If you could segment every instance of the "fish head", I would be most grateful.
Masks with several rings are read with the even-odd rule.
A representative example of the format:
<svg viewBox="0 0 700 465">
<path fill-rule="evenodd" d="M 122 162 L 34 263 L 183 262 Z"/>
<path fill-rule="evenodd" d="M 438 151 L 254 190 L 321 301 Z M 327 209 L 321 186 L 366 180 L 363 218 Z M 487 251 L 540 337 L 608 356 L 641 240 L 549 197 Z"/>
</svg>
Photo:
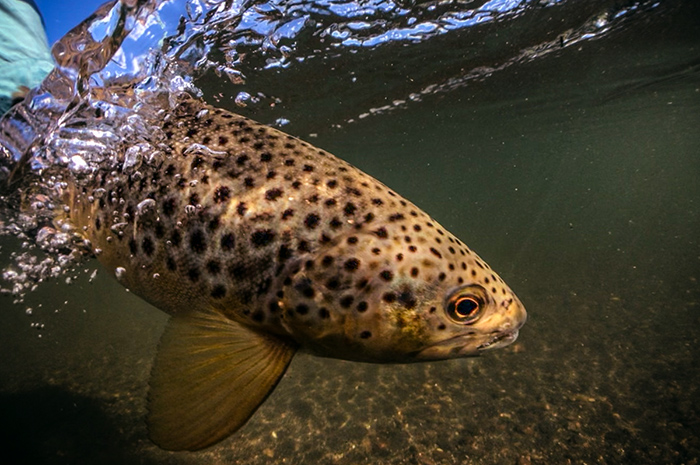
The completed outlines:
<svg viewBox="0 0 700 465">
<path fill-rule="evenodd" d="M 521 302 L 497 274 L 474 253 L 446 231 L 443 239 L 429 240 L 418 234 L 408 243 L 403 235 L 392 236 L 383 232 L 379 235 L 373 233 L 353 234 L 320 252 L 289 279 L 280 305 L 287 310 L 285 324 L 289 332 L 301 345 L 317 355 L 358 361 L 379 362 L 408 362 L 446 359 L 478 355 L 484 351 L 506 346 L 514 341 L 526 319 L 526 312 Z"/>
</svg>

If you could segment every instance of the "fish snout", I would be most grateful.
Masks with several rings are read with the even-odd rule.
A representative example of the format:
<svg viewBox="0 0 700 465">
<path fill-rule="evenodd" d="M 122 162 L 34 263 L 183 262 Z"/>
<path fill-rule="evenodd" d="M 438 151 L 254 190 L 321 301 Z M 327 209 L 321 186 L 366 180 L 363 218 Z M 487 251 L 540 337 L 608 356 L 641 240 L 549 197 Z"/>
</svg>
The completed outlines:
<svg viewBox="0 0 700 465">
<path fill-rule="evenodd" d="M 519 330 L 525 323 L 527 319 L 527 313 L 524 307 L 518 298 L 513 295 L 513 298 L 503 302 L 505 309 L 503 313 L 503 321 L 498 330 L 494 331 L 489 339 L 478 347 L 479 351 L 488 350 L 505 347 L 513 343 L 517 338 L 519 334 Z"/>
</svg>

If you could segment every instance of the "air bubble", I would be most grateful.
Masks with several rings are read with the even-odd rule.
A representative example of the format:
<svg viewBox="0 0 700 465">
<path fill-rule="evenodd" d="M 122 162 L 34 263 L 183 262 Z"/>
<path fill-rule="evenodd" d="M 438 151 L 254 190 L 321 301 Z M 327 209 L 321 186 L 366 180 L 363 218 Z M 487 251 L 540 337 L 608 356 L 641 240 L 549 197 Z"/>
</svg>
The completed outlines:
<svg viewBox="0 0 700 465">
<path fill-rule="evenodd" d="M 142 201 L 138 204 L 136 208 L 137 214 L 142 216 L 151 210 L 156 206 L 156 201 L 153 199 L 149 198 Z"/>
</svg>

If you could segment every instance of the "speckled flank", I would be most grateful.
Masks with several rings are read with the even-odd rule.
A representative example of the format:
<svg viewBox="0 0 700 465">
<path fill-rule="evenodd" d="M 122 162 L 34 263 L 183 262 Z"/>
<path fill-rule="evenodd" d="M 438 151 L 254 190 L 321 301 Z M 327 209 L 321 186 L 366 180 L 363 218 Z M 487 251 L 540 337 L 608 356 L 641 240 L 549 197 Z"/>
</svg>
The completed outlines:
<svg viewBox="0 0 700 465">
<path fill-rule="evenodd" d="M 453 289 L 475 284 L 484 289 L 494 307 L 505 309 L 517 299 L 503 281 L 473 252 L 421 210 L 373 178 L 328 153 L 291 136 L 226 111 L 184 102 L 163 124 L 168 157 L 158 166 L 142 166 L 138 175 L 122 176 L 98 173 L 93 186 L 73 195 L 73 221 L 82 227 L 95 248 L 103 249 L 99 259 L 109 268 L 124 267 L 123 284 L 170 314 L 192 309 L 215 308 L 241 323 L 279 334 L 289 334 L 320 353 L 337 343 L 349 346 L 342 358 L 353 358 L 365 340 L 388 336 L 387 321 L 405 335 L 413 331 L 411 322 L 419 318 L 425 323 L 409 336 L 422 342 L 399 341 L 398 347 L 374 346 L 359 358 L 383 358 L 379 351 L 388 351 L 387 359 L 398 358 L 401 353 L 421 350 L 420 346 L 450 328 L 450 320 L 430 315 L 443 312 L 443 301 Z"/>
</svg>

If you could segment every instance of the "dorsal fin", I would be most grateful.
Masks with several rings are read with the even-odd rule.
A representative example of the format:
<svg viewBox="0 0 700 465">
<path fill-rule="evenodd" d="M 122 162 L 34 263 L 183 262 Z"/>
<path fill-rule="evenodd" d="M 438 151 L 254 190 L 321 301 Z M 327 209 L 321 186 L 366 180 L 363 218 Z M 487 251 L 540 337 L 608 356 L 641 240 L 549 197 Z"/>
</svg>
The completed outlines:
<svg viewBox="0 0 700 465">
<path fill-rule="evenodd" d="M 225 438 L 243 425 L 273 389 L 284 373 L 296 350 L 292 344 L 274 336 L 255 331 L 225 317 L 217 312 L 195 312 L 190 314 L 174 316 L 170 321 L 161 339 L 150 380 L 148 427 L 151 439 L 161 448 L 169 450 L 198 450 L 209 446 Z"/>
</svg>

